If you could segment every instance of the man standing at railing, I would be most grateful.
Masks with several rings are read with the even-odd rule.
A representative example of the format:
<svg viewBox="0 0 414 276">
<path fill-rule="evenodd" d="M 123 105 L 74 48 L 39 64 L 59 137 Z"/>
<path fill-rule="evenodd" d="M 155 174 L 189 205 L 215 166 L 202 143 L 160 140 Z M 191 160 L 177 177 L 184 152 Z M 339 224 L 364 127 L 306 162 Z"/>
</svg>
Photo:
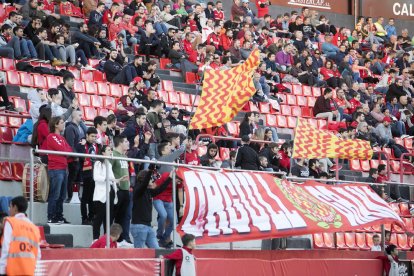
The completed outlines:
<svg viewBox="0 0 414 276">
<path fill-rule="evenodd" d="M 254 149 L 249 146 L 250 142 L 250 138 L 248 135 L 244 135 L 241 140 L 242 140 L 242 145 L 238 150 L 236 158 L 236 162 L 235 167 L 239 167 L 239 166 L 244 170 L 255 170 L 255 171 L 259 170 L 260 162 L 258 155 Z"/>
<path fill-rule="evenodd" d="M 114 222 L 122 225 L 123 231 L 118 241 L 119 243 L 118 247 L 132 247 L 132 243 L 130 243 L 129 231 L 129 227 L 124 227 L 127 223 L 126 219 L 127 215 L 130 198 L 129 195 L 130 184 L 129 180 L 124 180 L 119 183 L 119 185 L 117 194 L 118 198 L 118 202 L 115 206 L 114 211 Z M 129 142 L 125 135 L 119 135 L 114 137 L 114 145 L 113 156 L 118 157 L 127 158 L 126 153 L 129 148 Z M 112 168 L 115 178 L 118 179 L 124 178 L 125 176 L 129 176 L 129 169 L 128 162 L 124 160 L 111 160 Z"/>
</svg>

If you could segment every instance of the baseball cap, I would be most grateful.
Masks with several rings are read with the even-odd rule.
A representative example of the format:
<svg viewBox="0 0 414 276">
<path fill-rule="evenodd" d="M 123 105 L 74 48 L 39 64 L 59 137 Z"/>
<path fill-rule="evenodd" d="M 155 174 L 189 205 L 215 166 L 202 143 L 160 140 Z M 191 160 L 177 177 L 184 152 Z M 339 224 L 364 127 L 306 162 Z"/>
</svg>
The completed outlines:
<svg viewBox="0 0 414 276">
<path fill-rule="evenodd" d="M 142 81 L 143 79 L 142 78 L 138 76 L 139 77 L 135 77 L 133 80 L 134 83 L 138 83 Z"/>
<path fill-rule="evenodd" d="M 387 117 L 384 117 L 383 122 L 386 122 L 391 123 L 392 121 L 390 117 L 389 116 L 385 116 Z"/>
</svg>

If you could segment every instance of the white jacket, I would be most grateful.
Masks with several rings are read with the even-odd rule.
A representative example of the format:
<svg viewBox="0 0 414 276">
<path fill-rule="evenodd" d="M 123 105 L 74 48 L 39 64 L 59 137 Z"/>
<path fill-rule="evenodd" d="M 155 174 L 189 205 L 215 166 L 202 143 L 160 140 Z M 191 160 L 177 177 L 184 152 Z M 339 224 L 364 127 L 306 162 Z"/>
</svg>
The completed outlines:
<svg viewBox="0 0 414 276">
<path fill-rule="evenodd" d="M 107 202 L 106 201 L 106 177 L 107 169 L 104 161 L 96 161 L 94 165 L 93 173 L 93 177 L 95 182 L 95 187 L 93 197 L 93 201 L 99 201 L 103 203 Z M 114 204 L 116 204 L 118 200 L 117 199 L 117 187 L 115 182 L 115 178 L 112 170 L 112 166 L 109 162 L 108 164 L 109 168 L 109 176 L 110 184 L 114 190 L 115 192 L 115 197 Z"/>
</svg>

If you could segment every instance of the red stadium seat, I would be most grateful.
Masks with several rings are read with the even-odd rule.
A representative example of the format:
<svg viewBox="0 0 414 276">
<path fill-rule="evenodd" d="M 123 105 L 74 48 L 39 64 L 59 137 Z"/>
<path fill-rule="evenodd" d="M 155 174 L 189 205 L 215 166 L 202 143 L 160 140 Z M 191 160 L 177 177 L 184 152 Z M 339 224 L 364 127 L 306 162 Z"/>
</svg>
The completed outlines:
<svg viewBox="0 0 414 276">
<path fill-rule="evenodd" d="M 5 58 L 1 58 L 1 64 L 0 69 L 4 71 L 11 71 L 16 70 L 14 60 L 12 59 Z"/>
<path fill-rule="evenodd" d="M 162 80 L 162 84 L 163 90 L 168 91 L 166 92 L 174 91 L 173 82 L 170 80 Z"/>
<path fill-rule="evenodd" d="M 119 98 L 122 96 L 122 90 L 120 85 L 118 84 L 116 84 L 110 83 L 109 86 L 110 95 L 114 97 Z"/>
<path fill-rule="evenodd" d="M 345 237 L 343 232 L 337 232 L 336 235 L 336 247 L 339 249 L 348 249 L 348 248 L 345 242 Z"/>
<path fill-rule="evenodd" d="M 106 82 L 106 77 L 105 73 L 97 70 L 93 71 L 93 81 L 98 82 Z"/>
<path fill-rule="evenodd" d="M 39 74 L 33 74 L 33 81 L 34 87 L 43 89 L 47 89 L 48 87 L 45 77 Z"/>
<path fill-rule="evenodd" d="M 13 179 L 16 181 L 22 181 L 23 172 L 24 166 L 24 164 L 20 163 L 12 163 L 12 171 Z"/>
<path fill-rule="evenodd" d="M 282 128 L 287 128 L 287 121 L 285 116 L 281 115 L 276 115 L 277 125 L 277 127 Z"/>
<path fill-rule="evenodd" d="M 392 172 L 396 173 L 400 173 L 400 162 L 395 160 L 391 160 L 390 163 L 390 165 Z"/>
<path fill-rule="evenodd" d="M 388 153 L 388 155 L 391 159 L 395 159 L 395 158 L 394 156 L 391 148 L 384 147 L 383 150 L 387 155 Z"/>
<path fill-rule="evenodd" d="M 291 106 L 291 112 L 292 116 L 298 117 L 302 117 L 302 111 L 301 107 L 297 106 L 293 106 L 292 108 Z"/>
<path fill-rule="evenodd" d="M 326 246 L 324 242 L 324 238 L 322 233 L 316 233 L 312 235 L 313 237 L 313 247 L 316 248 L 326 248 Z"/>
<path fill-rule="evenodd" d="M 7 181 L 12 181 L 14 178 L 12 172 L 11 166 L 9 162 L 0 162 L 0 180 Z"/>
<path fill-rule="evenodd" d="M 283 104 L 286 104 L 287 100 L 286 94 L 279 93 L 277 96 L 279 98 L 280 98 Z"/>
<path fill-rule="evenodd" d="M 85 93 L 85 89 L 84 82 L 81 80 L 75 79 L 74 82 L 73 91 L 77 93 Z"/>
<path fill-rule="evenodd" d="M 170 64 L 171 64 L 171 60 L 167 58 L 160 58 L 160 69 L 164 69 L 163 70 L 167 69 L 167 65 Z"/>
<path fill-rule="evenodd" d="M 18 71 L 6 71 L 6 75 L 7 83 L 11 85 L 20 85 L 20 75 L 16 72 Z"/>
<path fill-rule="evenodd" d="M 367 172 L 370 170 L 370 164 L 369 160 L 361 160 L 361 165 L 362 171 Z"/>
<path fill-rule="evenodd" d="M 101 96 L 95 95 L 91 95 L 91 106 L 96 107 L 94 108 L 99 108 L 103 107 L 103 100 Z"/>
<path fill-rule="evenodd" d="M 266 114 L 270 113 L 271 107 L 269 103 L 264 102 L 260 102 L 259 105 L 259 107 L 260 113 L 265 114 Z"/>
<path fill-rule="evenodd" d="M 111 95 L 110 94 L 108 84 L 105 82 L 98 82 L 96 83 L 97 85 L 97 91 L 98 95 L 107 96 Z"/>
<path fill-rule="evenodd" d="M 97 112 L 95 108 L 93 107 L 88 106 L 84 106 L 83 108 L 84 112 L 84 116 L 82 116 L 86 119 L 85 120 L 89 121 L 93 121 L 96 116 L 97 116 Z"/>
<path fill-rule="evenodd" d="M 0 116 L 0 126 L 8 126 L 8 121 L 6 116 Z"/>
<path fill-rule="evenodd" d="M 345 244 L 351 249 L 358 249 L 358 247 L 356 243 L 356 240 L 355 233 L 351 232 L 346 232 L 345 235 Z"/>
<path fill-rule="evenodd" d="M 308 107 L 314 107 L 316 100 L 316 98 L 314 97 L 308 97 Z"/>
<path fill-rule="evenodd" d="M 89 70 L 81 70 L 81 76 L 80 74 L 81 80 L 86 81 L 94 81 L 93 71 Z"/>
<path fill-rule="evenodd" d="M 88 94 L 97 94 L 97 87 L 95 82 L 88 81 L 84 81 L 85 88 L 85 92 Z"/>
<path fill-rule="evenodd" d="M 350 169 L 356 171 L 362 171 L 360 163 L 360 160 L 349 160 L 350 164 Z"/>
<path fill-rule="evenodd" d="M 20 85 L 27 87 L 33 87 L 33 79 L 32 75 L 26 72 L 19 72 L 20 78 Z"/>
<path fill-rule="evenodd" d="M 116 101 L 113 97 L 107 96 L 105 96 L 104 99 L 104 104 L 103 106 L 108 109 L 113 110 L 117 109 L 116 108 Z"/>
<path fill-rule="evenodd" d="M 200 96 L 191 94 L 190 96 L 191 102 L 192 105 L 194 102 L 194 106 L 198 106 L 200 101 Z"/>
<path fill-rule="evenodd" d="M 11 127 L 19 128 L 22 124 L 22 118 L 12 117 L 8 117 L 8 125 Z"/>
<path fill-rule="evenodd" d="M 169 103 L 174 104 L 180 104 L 180 99 L 178 93 L 174 91 L 168 91 L 168 93 Z"/>
<path fill-rule="evenodd" d="M 414 231 L 413 222 L 411 217 L 404 217 L 403 220 L 406 226 L 406 228 L 408 232 L 412 232 Z"/>
<path fill-rule="evenodd" d="M 26 100 L 25 100 L 21 98 L 16 97 L 14 98 L 13 99 L 13 100 L 15 107 L 20 109 L 23 111 L 21 112 L 27 113 L 27 111 Z"/>
<path fill-rule="evenodd" d="M 186 83 L 191 84 L 196 84 L 198 81 L 198 75 L 196 73 L 190 72 L 186 72 L 186 76 L 185 74 L 186 79 Z"/>
<path fill-rule="evenodd" d="M 81 106 L 85 107 L 90 106 L 90 95 L 84 94 L 79 94 L 78 97 L 77 96 L 80 106 Z"/>
<path fill-rule="evenodd" d="M 397 239 L 397 234 L 395 233 L 391 233 L 390 244 L 393 244 L 398 246 Z M 385 229 L 388 231 L 390 230 Z"/>
<path fill-rule="evenodd" d="M 234 137 L 238 137 L 239 135 L 239 128 L 240 122 L 236 121 L 231 121 L 226 124 L 229 134 Z"/>
<path fill-rule="evenodd" d="M 312 126 L 315 128 L 318 128 L 318 120 L 314 119 L 310 118 L 312 119 L 308 119 L 308 121 L 311 125 Z"/>
<path fill-rule="evenodd" d="M 301 117 L 306 118 L 312 118 L 313 116 L 313 112 L 311 108 L 309 107 L 301 107 L 301 115 L 302 113 Z"/>
<path fill-rule="evenodd" d="M 292 114 L 291 112 L 291 108 L 292 110 L 291 106 L 287 105 L 280 105 L 280 110 L 282 115 L 286 116 L 290 116 Z"/>
<path fill-rule="evenodd" d="M 404 146 L 404 143 L 402 138 L 398 137 L 395 137 L 393 138 L 396 144 L 400 144 L 398 145 Z"/>
<path fill-rule="evenodd" d="M 59 83 L 58 79 L 55 76 L 51 75 L 46 75 L 46 79 L 47 87 L 50 88 L 54 88 L 58 87 Z"/>
<path fill-rule="evenodd" d="M 399 206 L 400 211 L 400 215 L 404 217 L 411 217 L 410 208 L 408 203 L 400 203 Z"/>
<path fill-rule="evenodd" d="M 187 106 L 191 106 L 192 104 L 190 99 L 190 95 L 186 93 L 182 92 L 179 93 L 180 103 L 183 105 Z"/>
<path fill-rule="evenodd" d="M 297 105 L 300 106 L 307 106 L 307 97 L 303 96 L 297 96 Z"/>
<path fill-rule="evenodd" d="M 287 95 L 287 104 L 290 105 L 294 106 L 297 105 L 296 98 L 296 96 L 294 95 Z"/>
<path fill-rule="evenodd" d="M 379 164 L 379 160 L 377 160 L 371 159 L 370 162 L 370 167 L 373 168 L 377 168 Z"/>
<path fill-rule="evenodd" d="M 322 95 L 321 90 L 321 88 L 317 87 L 312 87 L 312 91 L 313 97 L 318 97 Z"/>
<path fill-rule="evenodd" d="M 407 235 L 404 233 L 400 233 L 402 234 L 397 234 L 397 243 L 398 247 L 402 249 L 403 250 L 408 250 L 412 249 L 408 246 L 408 242 Z"/>
<path fill-rule="evenodd" d="M 161 90 L 162 91 L 158 91 L 158 98 L 162 100 L 166 103 L 170 103 L 169 102 L 168 92 Z"/>
<path fill-rule="evenodd" d="M 399 203 L 390 203 L 390 205 L 391 209 L 397 213 L 399 215 L 401 215 L 400 206 L 399 208 Z"/>
<path fill-rule="evenodd" d="M 81 73 L 79 69 L 75 67 L 68 67 L 67 70 L 69 71 L 74 75 L 75 79 L 80 80 L 80 77 Z M 60 68 L 63 69 L 67 69 L 64 67 Z M 56 69 L 58 68 L 57 66 Z"/>
<path fill-rule="evenodd" d="M 356 240 L 356 244 L 360 250 L 370 250 L 370 249 L 367 245 L 366 241 L 366 237 L 365 233 L 356 233 L 356 237 L 355 235 Z"/>
<path fill-rule="evenodd" d="M 326 248 L 335 248 L 334 238 L 333 233 L 323 233 L 323 238 Z"/>
<path fill-rule="evenodd" d="M 228 160 L 230 156 L 230 149 L 228 148 L 220 147 L 220 151 L 219 152 L 221 161 L 222 160 Z"/>
<path fill-rule="evenodd" d="M 314 95 L 312 93 L 312 88 L 311 86 L 303 85 L 302 88 L 303 96 L 310 96 Z"/>
<path fill-rule="evenodd" d="M 199 146 L 197 149 L 198 156 L 200 157 L 206 154 L 207 152 L 207 146 Z"/>
<path fill-rule="evenodd" d="M 100 116 L 107 117 L 109 114 L 109 110 L 105 108 L 102 108 L 98 109 L 98 115 Z"/>
<path fill-rule="evenodd" d="M 288 128 L 295 128 L 297 124 L 297 118 L 292 116 L 288 116 L 286 117 L 287 119 L 287 124 Z"/>
<path fill-rule="evenodd" d="M 11 143 L 13 139 L 13 133 L 11 128 L 7 127 L 0 127 L 0 143 Z"/>
<path fill-rule="evenodd" d="M 266 116 L 266 124 L 267 126 L 276 127 L 277 125 L 276 119 L 276 115 L 268 114 Z"/>
<path fill-rule="evenodd" d="M 413 149 L 413 138 L 405 138 L 404 141 L 404 145 L 406 149 L 411 150 Z"/>
<path fill-rule="evenodd" d="M 292 87 L 292 91 L 293 89 L 292 93 L 293 95 L 297 95 L 302 96 L 302 85 L 300 84 L 293 84 Z"/>
</svg>

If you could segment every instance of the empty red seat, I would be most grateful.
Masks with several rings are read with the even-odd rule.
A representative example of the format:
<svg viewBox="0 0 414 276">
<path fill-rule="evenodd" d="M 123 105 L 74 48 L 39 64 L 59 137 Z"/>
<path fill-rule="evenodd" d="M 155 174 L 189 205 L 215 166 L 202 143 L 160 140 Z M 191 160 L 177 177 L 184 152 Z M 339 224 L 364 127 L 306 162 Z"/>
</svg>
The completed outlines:
<svg viewBox="0 0 414 276">
<path fill-rule="evenodd" d="M 186 83 L 190 84 L 194 84 L 198 82 L 198 75 L 196 73 L 190 72 L 186 72 Z"/>
<path fill-rule="evenodd" d="M 14 60 L 12 59 L 5 58 L 1 58 L 1 65 L 0 69 L 4 71 L 9 71 L 16 70 Z"/>
<path fill-rule="evenodd" d="M 0 127 L 0 143 L 11 143 L 13 139 L 13 133 L 11 128 L 7 127 Z"/>
<path fill-rule="evenodd" d="M 122 96 L 122 90 L 120 85 L 119 84 L 115 84 L 111 83 L 109 85 L 110 95 L 114 97 L 119 98 Z"/>
<path fill-rule="evenodd" d="M 276 122 L 277 122 L 276 126 L 280 128 L 287 128 L 287 121 L 285 116 L 281 115 L 276 115 Z"/>
<path fill-rule="evenodd" d="M 310 96 L 314 95 L 312 93 L 312 87 L 310 86 L 303 85 L 302 88 L 302 92 L 303 96 Z"/>
<path fill-rule="evenodd" d="M 93 81 L 94 79 L 93 75 L 93 71 L 89 70 L 81 70 L 81 76 L 80 74 L 81 80 L 86 81 Z"/>
<path fill-rule="evenodd" d="M 402 234 L 397 234 L 397 243 L 398 247 L 402 249 L 403 250 L 409 250 L 411 249 L 408 244 L 408 242 L 407 235 L 404 233 L 400 233 Z"/>
<path fill-rule="evenodd" d="M 17 71 L 6 71 L 6 75 L 7 83 L 11 85 L 20 85 L 20 77 Z"/>
<path fill-rule="evenodd" d="M 280 111 L 282 115 L 286 116 L 290 116 L 292 114 L 291 111 L 291 106 L 287 105 L 280 105 Z"/>
<path fill-rule="evenodd" d="M 371 159 L 370 162 L 370 167 L 373 168 L 377 168 L 379 164 L 379 160 L 377 160 Z"/>
<path fill-rule="evenodd" d="M 99 108 L 103 107 L 103 100 L 101 96 L 95 95 L 91 95 L 91 105 L 94 107 Z"/>
<path fill-rule="evenodd" d="M 358 247 L 356 243 L 356 240 L 355 233 L 351 232 L 346 232 L 345 235 L 345 243 L 348 248 L 353 249 L 358 249 Z"/>
<path fill-rule="evenodd" d="M 106 82 L 106 74 L 103 72 L 96 70 L 94 71 L 93 72 L 93 81 L 98 82 Z"/>
<path fill-rule="evenodd" d="M 11 166 L 9 162 L 0 162 L 0 180 L 8 181 L 12 181 L 14 178 L 12 172 Z"/>
<path fill-rule="evenodd" d="M 97 91 L 98 95 L 107 96 L 111 95 L 110 94 L 108 84 L 105 82 L 97 82 Z"/>
<path fill-rule="evenodd" d="M 384 147 L 383 150 L 391 159 L 395 159 L 394 154 L 393 156 L 393 152 L 391 148 Z"/>
<path fill-rule="evenodd" d="M 356 243 L 357 247 L 361 250 L 370 250 L 370 249 L 367 245 L 366 241 L 366 237 L 365 233 L 356 233 L 355 235 Z"/>
<path fill-rule="evenodd" d="M 318 128 L 318 120 L 314 119 L 310 118 L 312 119 L 308 119 L 309 124 L 311 124 L 311 126 L 315 127 L 313 128 Z"/>
<path fill-rule="evenodd" d="M 178 93 L 174 91 L 169 91 L 168 93 L 169 103 L 176 104 L 180 104 L 180 99 Z"/>
<path fill-rule="evenodd" d="M 76 79 L 74 81 L 73 91 L 79 93 L 85 93 L 85 89 L 84 82 L 82 80 Z"/>
<path fill-rule="evenodd" d="M 297 96 L 297 105 L 302 106 L 307 106 L 307 97 L 303 96 Z"/>
<path fill-rule="evenodd" d="M 317 87 L 312 87 L 312 91 L 313 97 L 318 97 L 322 95 L 321 90 L 321 88 Z"/>
<path fill-rule="evenodd" d="M 260 102 L 259 105 L 259 107 L 260 113 L 265 114 L 270 113 L 271 108 L 269 103 L 264 102 Z"/>
<path fill-rule="evenodd" d="M 55 76 L 51 75 L 46 75 L 46 79 L 47 87 L 50 88 L 57 88 L 59 84 L 59 82 L 57 78 Z"/>
<path fill-rule="evenodd" d="M 98 115 L 100 116 L 107 117 L 109 114 L 109 110 L 105 108 L 102 108 L 98 109 Z"/>
<path fill-rule="evenodd" d="M 167 69 L 167 65 L 170 64 L 171 64 L 171 60 L 167 58 L 160 58 L 160 69 Z"/>
<path fill-rule="evenodd" d="M 297 106 L 293 106 L 292 108 L 291 106 L 291 112 L 292 116 L 298 117 L 302 117 L 302 111 L 301 107 Z"/>
<path fill-rule="evenodd" d="M 90 81 L 86 81 L 84 82 L 85 88 L 85 92 L 88 94 L 97 94 L 97 87 L 95 82 Z"/>
<path fill-rule="evenodd" d="M 358 171 L 362 171 L 360 164 L 360 160 L 349 160 L 350 164 L 350 169 L 353 170 Z"/>
<path fill-rule="evenodd" d="M 285 96 L 287 97 L 287 104 L 290 105 L 297 105 L 296 98 L 296 96 L 294 95 L 289 95 Z"/>
<path fill-rule="evenodd" d="M 287 119 L 287 124 L 288 128 L 295 128 L 297 124 L 297 118 L 292 116 L 288 116 L 286 117 Z"/>
<path fill-rule="evenodd" d="M 179 93 L 180 103 L 183 105 L 187 106 L 191 106 L 192 104 L 191 105 L 190 95 L 186 93 L 182 92 Z"/>
<path fill-rule="evenodd" d="M 308 98 L 308 102 L 307 106 L 310 107 L 314 107 L 316 100 L 316 98 L 314 97 L 306 97 Z"/>
<path fill-rule="evenodd" d="M 90 106 L 90 95 L 84 94 L 79 94 L 78 97 L 79 104 L 84 107 Z"/>
<path fill-rule="evenodd" d="M 162 84 L 163 90 L 170 92 L 170 91 L 174 91 L 173 82 L 170 80 L 162 80 Z"/>
<path fill-rule="evenodd" d="M 200 96 L 191 94 L 190 96 L 192 105 L 194 102 L 194 106 L 196 106 L 196 108 L 199 104 L 200 100 Z"/>
<path fill-rule="evenodd" d="M 313 117 L 313 113 L 311 108 L 309 107 L 300 107 L 301 109 L 301 117 L 305 118 L 309 118 Z"/>
<path fill-rule="evenodd" d="M 15 97 L 14 99 L 13 97 L 13 102 L 16 108 L 18 108 L 22 110 L 22 112 L 28 113 L 27 112 L 26 100 L 25 100 L 21 98 Z"/>
<path fill-rule="evenodd" d="M 400 203 L 399 205 L 400 211 L 400 215 L 406 217 L 411 217 L 410 208 L 408 203 Z"/>
<path fill-rule="evenodd" d="M 104 107 L 109 109 L 111 110 L 115 110 L 116 108 L 116 101 L 113 97 L 107 96 L 105 96 L 104 99 Z"/>
<path fill-rule="evenodd" d="M 323 234 L 321 233 L 316 233 L 312 235 L 313 237 L 313 247 L 316 248 L 326 248 L 323 237 Z"/>
<path fill-rule="evenodd" d="M 238 137 L 239 135 L 239 128 L 240 122 L 236 121 L 231 121 L 231 122 L 226 123 L 227 129 L 230 135 L 234 137 Z"/>
<path fill-rule="evenodd" d="M 34 87 L 43 89 L 47 89 L 48 87 L 46 80 L 44 76 L 39 74 L 33 74 L 33 81 Z M 55 88 L 57 87 L 52 87 Z"/>
<path fill-rule="evenodd" d="M 300 95 L 301 97 L 302 93 L 302 85 L 300 84 L 293 84 L 292 87 L 292 91 L 293 89 L 292 94 L 295 95 Z"/>
<path fill-rule="evenodd" d="M 160 90 L 162 91 L 158 91 L 158 98 L 165 102 L 165 103 L 169 103 L 168 92 L 166 91 Z"/>
<path fill-rule="evenodd" d="M 323 233 L 323 238 L 326 248 L 335 248 L 335 245 L 333 233 Z"/>
<path fill-rule="evenodd" d="M 369 160 L 361 160 L 361 165 L 362 171 L 367 172 L 370 170 L 370 164 Z"/>
<path fill-rule="evenodd" d="M 32 75 L 26 72 L 19 72 L 20 78 L 20 85 L 27 87 L 33 87 L 33 79 Z"/>
<path fill-rule="evenodd" d="M 404 141 L 404 145 L 406 149 L 411 150 L 413 149 L 413 138 L 405 138 Z"/>
<path fill-rule="evenodd" d="M 345 242 L 345 237 L 343 232 L 337 232 L 336 235 L 336 247 L 339 249 L 348 249 L 348 248 Z"/>
<path fill-rule="evenodd" d="M 257 105 L 256 104 L 256 103 L 250 101 L 248 102 L 249 108 L 249 110 L 252 112 L 259 112 L 259 109 Z"/>
<path fill-rule="evenodd" d="M 12 163 L 12 175 L 14 180 L 17 181 L 22 181 L 23 172 L 24 166 L 24 164 L 20 163 Z"/>
<path fill-rule="evenodd" d="M 404 217 L 403 220 L 406 226 L 407 231 L 410 232 L 414 231 L 413 222 L 411 217 Z"/>
<path fill-rule="evenodd" d="M 8 117 L 8 125 L 11 127 L 19 128 L 21 126 L 23 122 L 22 123 L 22 118 L 14 117 Z"/>
<path fill-rule="evenodd" d="M 93 121 L 96 116 L 97 116 L 97 112 L 95 108 L 93 107 L 88 106 L 84 106 L 83 108 L 84 114 L 83 113 L 85 120 L 89 121 Z"/>
</svg>

